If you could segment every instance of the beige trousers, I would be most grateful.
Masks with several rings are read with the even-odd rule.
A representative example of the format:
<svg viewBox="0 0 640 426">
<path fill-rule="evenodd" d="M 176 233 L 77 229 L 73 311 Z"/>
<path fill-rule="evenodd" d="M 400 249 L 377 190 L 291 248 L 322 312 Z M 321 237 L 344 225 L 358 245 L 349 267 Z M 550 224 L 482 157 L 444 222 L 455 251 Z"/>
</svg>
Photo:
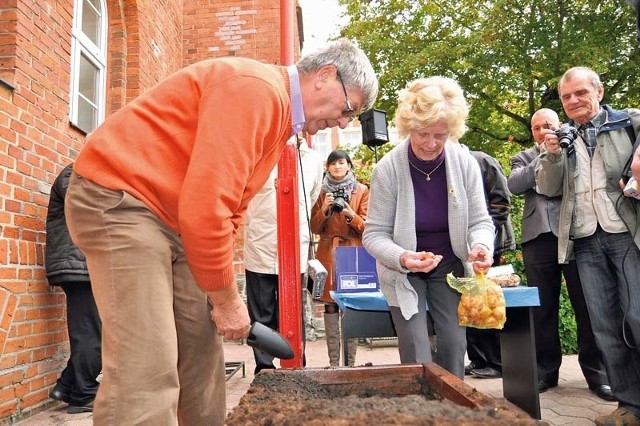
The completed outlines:
<svg viewBox="0 0 640 426">
<path fill-rule="evenodd" d="M 226 414 L 224 357 L 221 340 L 211 319 L 206 296 L 197 286 L 187 264 L 179 236 L 169 229 L 140 201 L 125 192 L 106 189 L 73 173 L 71 177 L 66 199 L 66 215 L 72 238 L 86 256 L 94 295 L 102 322 L 102 344 L 103 378 L 95 401 L 93 419 L 95 425 L 188 425 L 222 425 Z"/>
</svg>

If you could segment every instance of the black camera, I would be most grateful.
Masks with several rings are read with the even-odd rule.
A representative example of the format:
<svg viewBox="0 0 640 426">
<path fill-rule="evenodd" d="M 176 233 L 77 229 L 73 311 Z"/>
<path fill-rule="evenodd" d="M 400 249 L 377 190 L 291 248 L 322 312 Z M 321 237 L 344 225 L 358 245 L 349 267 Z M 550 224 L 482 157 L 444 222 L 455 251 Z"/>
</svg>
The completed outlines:
<svg viewBox="0 0 640 426">
<path fill-rule="evenodd" d="M 332 207 L 332 213 L 338 213 L 342 212 L 346 204 L 349 200 L 349 195 L 343 187 L 333 192 L 334 201 Z"/>
<path fill-rule="evenodd" d="M 555 134 L 558 138 L 559 144 L 561 148 L 566 149 L 572 146 L 574 142 L 578 135 L 578 132 L 576 128 L 571 126 L 567 124 L 564 124 L 558 129 L 554 131 Z"/>
</svg>

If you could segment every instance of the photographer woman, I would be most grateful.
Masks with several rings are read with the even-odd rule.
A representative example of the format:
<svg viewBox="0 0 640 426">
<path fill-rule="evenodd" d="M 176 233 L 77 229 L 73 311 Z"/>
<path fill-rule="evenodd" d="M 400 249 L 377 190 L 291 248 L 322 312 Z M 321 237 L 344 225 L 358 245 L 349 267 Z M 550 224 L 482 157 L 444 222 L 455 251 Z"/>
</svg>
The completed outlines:
<svg viewBox="0 0 640 426">
<path fill-rule="evenodd" d="M 358 182 L 352 169 L 353 165 L 349 155 L 345 152 L 338 149 L 329 154 L 326 163 L 327 170 L 324 177 L 322 191 L 312 211 L 312 216 L 310 221 L 312 232 L 320 236 L 317 252 L 317 259 L 326 267 L 328 274 L 321 300 L 325 307 L 324 317 L 326 337 L 330 366 L 335 367 L 339 365 L 340 353 L 340 334 L 338 306 L 329 294 L 329 290 L 335 290 L 333 279 L 333 262 L 332 258 L 333 250 L 336 246 L 360 246 L 367 210 L 369 191 L 367 186 Z M 357 339 L 350 339 L 348 343 L 348 356 L 347 365 L 354 367 L 357 348 Z"/>
</svg>

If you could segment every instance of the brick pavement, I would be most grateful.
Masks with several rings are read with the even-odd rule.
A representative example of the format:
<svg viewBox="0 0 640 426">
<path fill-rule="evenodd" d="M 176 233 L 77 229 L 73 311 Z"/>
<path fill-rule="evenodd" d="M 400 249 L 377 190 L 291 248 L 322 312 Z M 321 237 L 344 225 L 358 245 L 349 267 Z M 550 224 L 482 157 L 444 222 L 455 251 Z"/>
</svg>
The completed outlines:
<svg viewBox="0 0 640 426">
<path fill-rule="evenodd" d="M 588 389 L 581 372 L 575 355 L 564 356 L 560 374 L 559 386 L 540 395 L 542 419 L 553 425 L 594 425 L 592 419 L 602 414 L 607 414 L 615 409 L 616 403 L 607 402 L 600 399 Z M 244 361 L 246 377 L 242 378 L 242 370 L 239 371 L 227 381 L 227 411 L 233 410 L 252 382 L 255 365 L 251 349 L 247 345 L 236 342 L 225 342 L 225 355 L 227 361 Z M 84 414 L 68 415 L 64 403 L 47 410 L 15 424 L 22 426 L 92 426 L 92 414 Z M 399 363 L 397 349 L 392 340 L 378 340 L 371 346 L 359 346 L 356 364 L 361 365 L 369 362 L 374 365 L 395 364 Z M 308 343 L 306 352 L 308 367 L 324 367 L 328 365 L 328 357 L 326 353 L 326 345 L 324 339 Z M 464 381 L 487 395 L 498 398 L 502 397 L 502 381 L 498 379 L 480 379 L 467 377 Z"/>
</svg>

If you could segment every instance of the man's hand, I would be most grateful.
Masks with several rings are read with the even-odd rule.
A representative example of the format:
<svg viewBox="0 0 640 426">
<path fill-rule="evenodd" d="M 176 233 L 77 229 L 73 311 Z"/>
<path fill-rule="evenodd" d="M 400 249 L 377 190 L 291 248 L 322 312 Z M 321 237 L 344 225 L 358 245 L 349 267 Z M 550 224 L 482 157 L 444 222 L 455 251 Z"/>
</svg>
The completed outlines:
<svg viewBox="0 0 640 426">
<path fill-rule="evenodd" d="M 430 252 L 421 252 L 405 251 L 400 258 L 401 265 L 412 272 L 429 272 L 436 268 L 442 259 L 442 255 L 435 255 Z"/>
<path fill-rule="evenodd" d="M 548 153 L 556 155 L 560 153 L 562 149 L 559 144 L 558 136 L 557 138 L 554 130 L 550 129 L 542 129 L 541 132 L 544 136 L 544 148 Z"/>
<path fill-rule="evenodd" d="M 241 299 L 236 286 L 233 285 L 221 290 L 206 292 L 213 306 L 211 317 L 217 328 L 218 334 L 229 340 L 240 340 L 248 337 L 250 328 L 250 320 L 247 308 Z"/>
</svg>

